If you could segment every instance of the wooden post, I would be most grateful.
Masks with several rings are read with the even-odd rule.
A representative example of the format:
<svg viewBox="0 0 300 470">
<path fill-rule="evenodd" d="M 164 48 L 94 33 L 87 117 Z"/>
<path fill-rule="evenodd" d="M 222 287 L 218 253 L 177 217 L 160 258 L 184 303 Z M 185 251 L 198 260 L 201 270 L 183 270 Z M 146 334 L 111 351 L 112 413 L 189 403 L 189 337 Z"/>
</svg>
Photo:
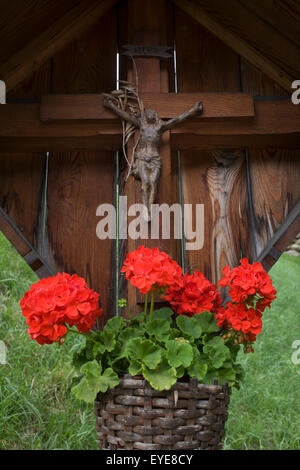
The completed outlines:
<svg viewBox="0 0 300 470">
<path fill-rule="evenodd" d="M 141 2 L 137 0 L 128 0 L 128 40 L 130 44 L 143 45 L 167 45 L 172 46 L 173 41 L 168 36 L 168 18 L 172 18 L 167 12 L 169 6 L 167 1 L 153 0 L 148 0 Z M 132 60 L 128 59 L 128 70 L 127 77 L 129 81 L 135 82 L 137 73 L 138 81 L 138 92 L 143 93 L 147 92 L 156 93 L 169 91 L 169 69 L 173 67 L 172 63 L 163 62 L 159 58 L 142 57 L 134 59 L 135 67 Z M 177 201 L 177 177 L 171 155 L 170 138 L 170 132 L 166 132 L 162 138 L 161 153 L 163 165 L 159 182 L 156 204 L 166 203 L 170 205 Z M 147 226 L 149 231 L 148 239 L 133 240 L 128 237 L 127 246 L 127 252 L 134 250 L 140 245 L 151 247 L 157 246 L 162 250 L 166 252 L 174 259 L 179 260 L 179 240 L 175 240 L 171 233 L 171 240 L 151 240 L 151 223 L 142 222 Z M 142 203 L 141 196 L 140 183 L 129 177 L 124 188 L 124 193 L 127 197 L 128 207 L 134 203 Z M 136 290 L 130 286 L 123 285 L 120 295 L 124 294 L 124 288 L 128 286 L 128 304 L 131 312 L 136 313 L 141 309 L 137 304 L 143 303 L 144 298 L 138 294 Z M 132 148 L 128 148 L 128 154 L 131 155 Z"/>
</svg>

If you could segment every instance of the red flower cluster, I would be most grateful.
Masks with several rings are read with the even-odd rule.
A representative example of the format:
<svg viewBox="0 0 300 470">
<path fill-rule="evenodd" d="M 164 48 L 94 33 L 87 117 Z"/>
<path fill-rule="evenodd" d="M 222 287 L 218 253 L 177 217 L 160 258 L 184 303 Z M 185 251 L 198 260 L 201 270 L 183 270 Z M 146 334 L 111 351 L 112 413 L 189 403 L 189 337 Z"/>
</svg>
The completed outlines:
<svg viewBox="0 0 300 470">
<path fill-rule="evenodd" d="M 261 332 L 262 326 L 262 315 L 259 311 L 252 308 L 247 308 L 246 304 L 237 304 L 227 303 L 226 308 L 222 312 L 218 312 L 216 316 L 218 326 L 227 330 L 234 330 L 243 333 L 239 335 L 240 341 L 251 342 L 255 341 L 257 335 Z"/>
<path fill-rule="evenodd" d="M 182 276 L 178 285 L 171 285 L 166 292 L 165 298 L 170 304 L 177 314 L 183 314 L 189 316 L 196 314 L 199 314 L 204 311 L 208 311 L 214 313 L 225 310 L 222 306 L 222 299 L 217 289 L 217 286 L 207 280 L 201 272 L 196 271 L 192 274 L 185 274 Z"/>
<path fill-rule="evenodd" d="M 229 266 L 226 266 L 223 270 L 224 277 L 219 281 L 219 285 L 223 287 L 229 287 L 229 293 L 234 303 L 245 303 L 251 306 L 255 306 L 255 308 L 261 312 L 263 312 L 267 306 L 270 307 L 271 303 L 276 297 L 276 289 L 272 286 L 272 282 L 270 276 L 266 272 L 260 263 L 256 262 L 250 265 L 247 258 L 244 258 L 240 261 L 241 265 L 231 270 Z"/>
<path fill-rule="evenodd" d="M 272 285 L 271 279 L 260 263 L 256 262 L 251 265 L 246 258 L 242 258 L 240 266 L 230 270 L 230 266 L 226 266 L 223 271 L 224 277 L 219 281 L 219 285 L 223 287 L 229 287 L 229 293 L 234 303 L 228 302 L 224 310 L 217 312 L 216 317 L 218 326 L 223 329 L 232 331 L 233 333 L 238 332 L 238 342 L 242 342 L 246 345 L 252 343 L 256 340 L 256 336 L 261 332 L 262 326 L 262 313 L 266 307 L 270 307 L 271 303 L 276 297 L 276 290 Z M 252 348 L 248 348 L 246 352 L 252 350 Z"/>
<path fill-rule="evenodd" d="M 84 279 L 76 275 L 71 275 L 64 273 L 58 273 L 56 276 L 41 280 L 31 286 L 30 290 L 26 292 L 20 303 L 23 315 L 27 318 L 26 323 L 29 327 L 27 333 L 40 344 L 50 344 L 61 339 L 67 332 L 66 324 L 71 327 L 75 325 L 80 332 L 87 333 L 93 326 L 97 317 L 101 315 L 103 310 L 99 308 L 99 295 L 91 289 L 89 289 Z"/>
<path fill-rule="evenodd" d="M 191 316 L 206 311 L 214 313 L 217 320 L 217 325 L 222 329 L 227 331 L 224 337 L 233 338 L 236 343 L 243 343 L 245 351 L 249 352 L 253 350 L 251 346 L 262 329 L 262 313 L 266 307 L 270 307 L 271 303 L 275 298 L 276 290 L 272 285 L 272 281 L 260 263 L 249 264 L 248 260 L 245 258 L 241 260 L 241 265 L 231 270 L 227 265 L 223 271 L 224 277 L 219 281 L 219 286 L 229 287 L 229 294 L 233 300 L 222 307 L 222 299 L 216 285 L 207 280 L 201 272 L 196 271 L 192 274 L 185 274 L 167 289 L 165 298 L 176 313 Z"/>
<path fill-rule="evenodd" d="M 121 272 L 124 272 L 126 279 L 130 281 L 133 286 L 138 288 L 142 294 L 147 294 L 152 288 L 155 290 L 160 290 L 174 284 L 176 285 L 182 273 L 182 268 L 165 253 L 156 248 L 150 249 L 140 245 L 137 250 L 130 252 L 125 259 Z"/>
</svg>

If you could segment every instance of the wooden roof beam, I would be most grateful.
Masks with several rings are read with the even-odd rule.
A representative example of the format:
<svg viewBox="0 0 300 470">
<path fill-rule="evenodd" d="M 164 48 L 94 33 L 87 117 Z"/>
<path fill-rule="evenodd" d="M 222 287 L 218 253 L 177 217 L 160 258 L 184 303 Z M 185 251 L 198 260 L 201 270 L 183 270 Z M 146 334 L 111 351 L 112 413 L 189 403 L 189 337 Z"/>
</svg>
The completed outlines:
<svg viewBox="0 0 300 470">
<path fill-rule="evenodd" d="M 300 31 L 299 33 L 300 6 L 298 1 L 275 0 L 239 0 L 245 7 L 249 9 L 258 17 L 272 25 L 275 29 L 297 46 L 300 47 Z"/>
<path fill-rule="evenodd" d="M 55 274 L 52 269 L 29 242 L 11 219 L 0 206 L 0 230 L 6 237 L 33 270 L 41 278 L 52 276 Z"/>
<path fill-rule="evenodd" d="M 266 247 L 259 254 L 255 260 L 261 262 L 266 270 L 269 270 L 273 264 L 277 261 L 280 256 L 286 249 L 291 240 L 293 240 L 300 231 L 300 199 L 296 204 L 291 210 L 286 217 L 281 225 L 268 242 Z"/>
<path fill-rule="evenodd" d="M 69 43 L 77 36 L 81 34 L 95 23 L 111 8 L 116 4 L 118 0 L 82 0 L 80 3 L 60 18 L 40 35 L 11 57 L 7 62 L 0 65 L 0 79 L 5 82 L 7 91 L 11 90 L 23 80 L 29 76 L 50 58 Z"/>
<path fill-rule="evenodd" d="M 293 77 L 260 52 L 257 48 L 253 47 L 250 42 L 243 39 L 220 22 L 204 8 L 200 5 L 190 0 L 173 0 L 176 5 L 193 18 L 201 25 L 250 63 L 287 91 L 291 92 L 291 84 L 296 77 Z"/>
</svg>

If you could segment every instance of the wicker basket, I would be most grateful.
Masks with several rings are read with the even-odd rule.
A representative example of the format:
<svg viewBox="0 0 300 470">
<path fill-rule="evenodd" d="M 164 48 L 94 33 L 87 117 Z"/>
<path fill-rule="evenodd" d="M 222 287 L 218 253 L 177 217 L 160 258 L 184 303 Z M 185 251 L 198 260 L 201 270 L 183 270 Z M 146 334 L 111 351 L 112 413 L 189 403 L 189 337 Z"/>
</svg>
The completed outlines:
<svg viewBox="0 0 300 470">
<path fill-rule="evenodd" d="M 227 410 L 229 402 L 230 389 L 227 384 L 220 386 L 215 379 L 212 385 L 199 384 L 197 379 L 192 379 L 188 381 L 180 380 L 168 391 L 155 391 L 143 377 L 133 377 L 125 374 L 120 380 L 120 385 L 104 395 L 99 395 L 95 403 L 96 425 L 99 448 L 105 450 L 130 450 L 134 449 L 145 450 L 170 450 L 183 449 L 216 450 L 222 448 L 222 438 L 225 433 L 224 426 L 228 415 Z"/>
</svg>

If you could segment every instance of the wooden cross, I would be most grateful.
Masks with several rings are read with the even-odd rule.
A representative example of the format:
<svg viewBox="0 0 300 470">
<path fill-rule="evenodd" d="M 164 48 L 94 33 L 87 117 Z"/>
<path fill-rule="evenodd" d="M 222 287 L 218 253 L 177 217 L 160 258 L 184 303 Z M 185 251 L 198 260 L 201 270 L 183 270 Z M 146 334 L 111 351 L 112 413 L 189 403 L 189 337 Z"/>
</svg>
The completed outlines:
<svg viewBox="0 0 300 470">
<path fill-rule="evenodd" d="M 262 98 L 255 99 L 248 93 L 170 93 L 140 93 L 145 106 L 156 109 L 162 119 L 169 119 L 185 111 L 197 101 L 203 101 L 203 114 L 173 129 L 170 136 L 170 143 L 172 150 L 208 149 L 217 148 L 263 148 L 269 146 L 284 148 L 298 148 L 300 129 L 300 106 L 293 105 L 290 99 Z M 122 128 L 118 118 L 103 107 L 103 98 L 101 94 L 90 94 L 86 95 L 43 95 L 40 103 L 10 103 L 0 107 L 0 152 L 39 152 L 63 150 L 119 150 L 122 145 Z"/>
</svg>

